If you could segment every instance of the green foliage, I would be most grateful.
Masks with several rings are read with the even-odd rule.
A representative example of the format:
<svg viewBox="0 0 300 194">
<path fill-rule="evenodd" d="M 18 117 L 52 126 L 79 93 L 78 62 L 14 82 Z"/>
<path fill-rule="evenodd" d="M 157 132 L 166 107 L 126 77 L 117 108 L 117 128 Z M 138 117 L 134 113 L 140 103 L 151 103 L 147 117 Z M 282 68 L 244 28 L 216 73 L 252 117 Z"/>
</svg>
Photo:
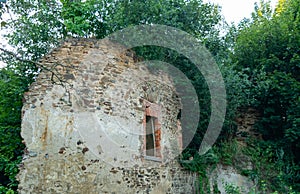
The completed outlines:
<svg viewBox="0 0 300 194">
<path fill-rule="evenodd" d="M 179 161 L 181 165 L 185 168 L 198 173 L 199 177 L 198 183 L 196 185 L 200 186 L 199 187 L 199 194 L 204 194 L 209 192 L 210 191 L 209 184 L 209 180 L 207 176 L 207 170 L 218 163 L 219 163 L 219 159 L 217 155 L 215 154 L 213 150 L 208 151 L 205 155 L 194 154 L 193 150 L 188 149 L 183 153 L 182 160 Z M 188 158 L 187 160 L 185 159 Z"/>
<path fill-rule="evenodd" d="M 225 183 L 225 190 L 226 194 L 241 194 L 240 188 L 236 186 L 233 184 L 229 183 Z"/>
<path fill-rule="evenodd" d="M 260 112 L 263 118 L 255 125 L 257 129 L 267 141 L 247 150 L 256 166 L 253 171 L 243 171 L 254 180 L 264 180 L 275 188 L 270 189 L 282 192 L 287 192 L 285 185 L 297 186 L 300 182 L 299 172 L 300 150 L 300 97 L 299 71 L 300 57 L 299 49 L 300 41 L 300 23 L 299 0 L 289 0 L 279 5 L 274 13 L 270 9 L 270 4 L 262 2 L 256 5 L 251 20 L 244 20 L 239 26 L 223 27 L 219 7 L 204 3 L 200 0 L 150 0 L 146 1 L 134 0 L 123 0 L 119 1 L 109 0 L 72 1 L 64 0 L 58 2 L 54 0 L 25 0 L 21 1 L 13 0 L 8 2 L 0 0 L 0 16 L 6 10 L 4 6 L 8 6 L 16 19 L 9 20 L 2 27 L 13 30 L 7 37 L 20 58 L 36 61 L 58 45 L 60 41 L 70 36 L 75 37 L 91 37 L 102 38 L 116 31 L 130 26 L 142 24 L 162 24 L 178 28 L 189 33 L 194 36 L 206 46 L 216 59 L 223 75 L 225 81 L 227 93 L 227 112 L 223 128 L 216 147 L 203 156 L 197 154 L 203 136 L 206 131 L 210 115 L 210 96 L 206 82 L 195 66 L 184 56 L 169 49 L 150 46 L 135 48 L 137 54 L 147 60 L 161 60 L 172 64 L 183 72 L 191 81 L 196 90 L 199 100 L 201 111 L 197 132 L 193 140 L 183 154 L 183 161 L 193 157 L 189 162 L 182 162 L 183 166 L 189 169 L 200 173 L 202 183 L 206 184 L 205 174 L 208 166 L 221 162 L 232 166 L 237 150 L 236 142 L 230 141 L 235 137 L 236 127 L 235 119 L 239 107 L 255 106 Z M 0 57 L 9 65 L 10 69 L 3 69 L 0 73 L 0 154 L 0 170 L 7 180 L 4 186 L 0 186 L 0 192 L 12 192 L 10 188 L 16 189 L 15 176 L 23 147 L 21 143 L 20 130 L 22 94 L 40 70 L 34 63 L 19 61 L 4 53 Z M 228 192 L 235 193 L 239 190 L 232 185 L 227 185 Z M 223 37 L 219 35 L 224 29 L 228 31 L 227 35 Z M 262 183 L 260 189 L 265 190 Z"/>
<path fill-rule="evenodd" d="M 205 154 L 204 155 L 194 154 L 193 152 L 189 152 L 189 150 L 188 150 L 182 154 L 184 155 L 182 156 L 183 160 L 180 161 L 183 167 L 184 166 L 186 168 L 192 170 L 190 171 L 198 172 L 201 177 L 206 177 L 206 171 L 208 166 L 216 164 L 219 162 L 219 158 L 218 157 L 214 152 L 215 151 L 211 150 Z M 188 158 L 187 160 L 185 159 Z"/>
<path fill-rule="evenodd" d="M 65 30 L 67 33 L 67 35 L 81 37 L 93 37 L 102 38 L 110 32 L 109 28 L 107 23 L 108 23 L 109 18 L 115 11 L 114 5 L 114 1 L 110 0 L 93 0 L 87 1 L 81 2 L 83 1 L 77 1 L 61 0 L 62 5 L 61 14 L 64 22 Z"/>
<path fill-rule="evenodd" d="M 65 33 L 63 25 L 61 21 L 62 19 L 60 13 L 61 6 L 54 0 L 40 1 L 31 0 L 25 1 L 19 1 L 12 0 L 10 3 L 10 11 L 14 14 L 17 19 L 8 21 L 8 27 L 12 29 L 12 33 L 8 34 L 7 37 L 10 44 L 14 46 L 17 50 L 18 55 L 24 59 L 37 60 L 46 53 L 52 48 L 56 46 Z M 26 64 L 29 65 L 34 65 L 32 64 Z"/>
<path fill-rule="evenodd" d="M 0 72 L 0 135 L 0 170 L 1 174 L 0 178 L 2 186 L 0 188 L 1 192 L 8 193 L 12 193 L 17 187 L 17 182 L 15 177 L 18 172 L 18 165 L 21 160 L 21 156 L 24 146 L 21 142 L 20 131 L 21 114 L 22 102 L 22 97 L 24 92 L 28 86 L 28 79 L 15 74 L 12 70 L 6 69 L 1 69 Z"/>
<path fill-rule="evenodd" d="M 8 1 L 4 0 L 0 0 L 0 20 L 2 16 L 2 15 L 5 11 L 6 2 Z M 5 25 L 5 22 L 1 22 L 1 24 L 0 28 Z"/>
<path fill-rule="evenodd" d="M 0 185 L 0 193 L 3 194 L 14 194 L 17 192 L 13 191 L 15 190 L 9 189 L 6 187 Z"/>
<path fill-rule="evenodd" d="M 272 13 L 273 13 L 270 2 L 271 2 L 270 0 L 264 1 L 265 0 L 260 0 L 259 3 L 255 2 L 254 7 L 254 12 L 252 14 L 252 19 L 257 22 L 263 21 L 264 20 L 268 20 L 272 18 Z"/>
<path fill-rule="evenodd" d="M 226 165 L 232 165 L 234 164 L 234 160 L 236 155 L 238 151 L 238 147 L 237 142 L 236 140 L 230 140 L 232 141 L 223 142 L 220 144 L 222 145 L 214 148 L 215 149 L 219 159 L 220 159 L 220 162 Z"/>
<path fill-rule="evenodd" d="M 252 141 L 248 142 L 250 146 L 246 147 L 243 151 L 243 153 L 251 157 L 252 163 L 254 164 L 254 168 L 251 170 L 243 171 L 242 173 L 250 178 L 254 181 L 259 183 L 258 185 L 260 189 L 263 193 L 268 193 L 268 191 L 279 191 L 280 193 L 284 193 L 288 192 L 288 188 L 292 185 L 296 190 L 298 186 L 297 179 L 299 179 L 299 166 L 293 162 L 281 147 L 274 143 L 269 141 Z"/>
<path fill-rule="evenodd" d="M 295 187 L 300 184 L 299 173 L 300 160 L 299 131 L 299 120 L 300 116 L 299 111 L 300 75 L 299 57 L 300 33 L 300 19 L 299 0 L 289 0 L 284 3 L 282 1 L 279 10 L 273 14 L 268 10 L 267 3 L 257 7 L 252 21 L 240 29 L 234 49 L 232 61 L 236 64 L 234 68 L 239 71 L 243 71 L 248 75 L 251 82 L 250 95 L 255 99 L 251 102 L 251 106 L 255 106 L 260 112 L 262 117 L 256 124 L 257 131 L 262 134 L 265 141 L 268 146 L 262 145 L 258 145 L 265 147 L 271 146 L 272 150 L 268 153 L 273 153 L 272 157 L 267 155 L 270 164 L 268 166 L 266 161 L 258 160 L 253 162 L 260 167 L 260 163 L 264 163 L 265 167 L 261 166 L 262 170 L 257 173 L 268 172 L 270 174 L 259 175 L 259 177 L 269 177 L 267 179 L 271 181 L 271 184 L 280 187 L 280 183 L 287 185 L 291 184 Z M 285 159 L 280 160 L 276 159 L 276 153 L 283 151 Z M 275 171 L 280 172 L 280 176 L 274 175 Z M 282 169 L 285 163 L 287 169 Z M 262 151 L 255 151 L 262 154 Z M 276 188 L 271 189 L 276 190 Z"/>
<path fill-rule="evenodd" d="M 53 0 L 44 0 L 40 1 L 34 0 L 28 0 L 22 1 L 12 0 L 9 5 L 12 13 L 17 17 L 9 21 L 7 27 L 12 28 L 12 33 L 6 36 L 10 40 L 10 44 L 14 46 L 20 58 L 35 61 L 47 53 L 53 48 L 58 45 L 61 40 L 70 36 L 75 37 L 91 37 L 102 38 L 113 32 L 133 25 L 146 24 L 162 24 L 175 27 L 183 30 L 195 36 L 206 45 L 216 57 L 226 50 L 219 40 L 220 25 L 221 19 L 219 7 L 210 4 L 206 4 L 199 0 L 193 0 L 189 1 L 181 0 L 169 0 L 165 1 L 159 0 L 140 1 L 136 0 L 132 1 L 127 0 L 117 1 L 110 0 L 72 1 L 62 0 L 58 3 Z M 190 146 L 193 153 L 197 152 L 202 137 L 207 127 L 210 111 L 209 103 L 210 97 L 207 86 L 203 77 L 192 63 L 183 56 L 169 49 L 146 46 L 134 50 L 145 59 L 152 59 L 159 60 L 171 63 L 185 73 L 190 79 L 196 89 L 199 99 L 200 107 L 202 107 L 201 118 L 205 118 L 200 121 L 197 133 L 194 140 Z M 15 88 L 15 91 L 10 92 L 19 94 L 25 91 L 27 84 L 21 85 L 19 83 L 30 83 L 40 70 L 34 63 L 19 61 L 11 58 L 11 56 L 5 54 L 1 57 L 11 68 L 17 82 L 11 83 L 11 89 Z M 16 123 L 12 129 L 3 124 L 3 133 L 12 132 L 19 134 L 20 117 L 10 116 L 9 114 L 16 114 L 20 115 L 21 101 L 21 95 L 12 102 L 10 101 L 11 95 L 8 90 L 3 93 L 3 107 L 3 119 L 14 119 Z M 213 156 L 205 156 L 205 159 L 196 154 L 197 163 L 187 165 L 197 171 L 204 171 L 203 164 L 212 162 L 217 159 Z M 5 142 L 20 145 L 21 138 L 18 135 L 13 141 Z M 18 160 L 9 158 L 3 160 L 3 164 Z M 4 165 L 9 167 L 7 173 L 16 171 L 11 167 L 14 165 Z M 9 107 L 14 108 L 14 112 L 10 111 Z M 12 146 L 9 151 L 15 150 Z M 7 82 L 5 86 L 10 86 Z M 19 80 L 21 77 L 25 80 Z"/>
<path fill-rule="evenodd" d="M 220 65 L 220 69 L 222 73 L 224 80 L 226 88 L 227 102 L 227 108 L 226 115 L 221 134 L 218 140 L 220 142 L 224 141 L 225 142 L 233 138 L 237 128 L 235 120 L 238 114 L 238 108 L 250 106 L 255 100 L 254 96 L 252 95 L 252 91 L 253 83 L 249 80 L 249 76 L 244 72 L 235 70 L 231 65 L 226 64 Z"/>
</svg>

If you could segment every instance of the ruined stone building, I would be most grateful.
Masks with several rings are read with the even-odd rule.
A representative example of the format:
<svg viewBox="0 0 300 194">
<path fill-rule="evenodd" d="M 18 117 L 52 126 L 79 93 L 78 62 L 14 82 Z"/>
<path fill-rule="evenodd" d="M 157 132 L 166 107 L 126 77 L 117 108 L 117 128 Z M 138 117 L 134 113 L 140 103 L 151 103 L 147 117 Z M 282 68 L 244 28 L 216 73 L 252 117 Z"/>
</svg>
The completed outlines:
<svg viewBox="0 0 300 194">
<path fill-rule="evenodd" d="M 24 97 L 24 103 L 22 115 L 22 136 L 26 145 L 25 153 L 18 177 L 20 193 L 94 193 L 189 193 L 195 193 L 195 187 L 196 175 L 184 171 L 175 158 L 180 152 L 182 148 L 182 137 L 180 123 L 178 117 L 181 107 L 180 100 L 177 96 L 170 77 L 165 72 L 151 73 L 145 65 L 139 64 L 133 52 L 108 40 L 70 39 L 42 59 L 41 63 L 48 69 L 41 72 Z"/>
</svg>

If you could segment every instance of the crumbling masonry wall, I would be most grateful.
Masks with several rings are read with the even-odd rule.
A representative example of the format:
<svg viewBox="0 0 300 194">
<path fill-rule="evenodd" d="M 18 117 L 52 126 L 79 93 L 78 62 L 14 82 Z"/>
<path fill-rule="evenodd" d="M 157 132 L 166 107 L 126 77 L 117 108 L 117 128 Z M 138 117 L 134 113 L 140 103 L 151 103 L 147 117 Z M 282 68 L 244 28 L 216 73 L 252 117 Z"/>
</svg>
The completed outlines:
<svg viewBox="0 0 300 194">
<path fill-rule="evenodd" d="M 181 134 L 177 118 L 181 105 L 173 86 L 172 81 L 167 74 L 159 71 L 155 74 L 151 73 L 145 65 L 138 64 L 137 59 L 133 53 L 122 46 L 106 40 L 76 39 L 70 39 L 42 59 L 41 63 L 49 69 L 41 72 L 24 97 L 22 128 L 21 134 L 26 145 L 25 152 L 18 177 L 20 193 L 137 193 L 195 193 L 196 174 L 184 171 L 173 158 L 179 153 L 181 146 L 178 138 Z M 161 128 L 162 162 L 157 162 L 144 159 L 143 123 L 145 110 L 145 101 L 160 105 L 162 118 Z"/>
</svg>

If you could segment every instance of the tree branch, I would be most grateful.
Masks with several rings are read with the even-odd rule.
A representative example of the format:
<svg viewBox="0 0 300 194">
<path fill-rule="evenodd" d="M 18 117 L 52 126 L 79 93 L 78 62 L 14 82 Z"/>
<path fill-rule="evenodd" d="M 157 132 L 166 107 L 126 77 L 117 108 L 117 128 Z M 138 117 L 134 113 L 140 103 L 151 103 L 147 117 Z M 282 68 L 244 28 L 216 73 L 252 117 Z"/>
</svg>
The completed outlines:
<svg viewBox="0 0 300 194">
<path fill-rule="evenodd" d="M 64 83 L 66 83 L 66 81 L 60 78 L 58 74 L 60 73 L 54 71 L 54 70 L 57 65 L 57 64 L 52 66 L 55 68 L 49 68 L 42 64 L 38 62 L 32 60 L 26 59 L 20 57 L 15 53 L 13 53 L 13 52 L 0 47 L 0 51 L 1 51 L 5 53 L 19 61 L 26 63 L 30 63 L 36 65 L 37 67 L 41 69 L 49 72 L 52 73 L 51 79 L 55 84 L 54 77 L 59 80 L 60 85 L 64 86 L 63 82 Z M 64 67 L 63 65 L 60 66 Z"/>
<path fill-rule="evenodd" d="M 35 61 L 30 60 L 26 59 L 24 59 L 20 57 L 16 54 L 11 51 L 9 51 L 5 49 L 0 47 L 0 51 L 1 51 L 9 55 L 10 56 L 11 56 L 17 60 L 23 62 L 27 63 L 31 63 L 35 65 L 40 68 L 44 69 L 44 66 L 41 64 Z"/>
</svg>

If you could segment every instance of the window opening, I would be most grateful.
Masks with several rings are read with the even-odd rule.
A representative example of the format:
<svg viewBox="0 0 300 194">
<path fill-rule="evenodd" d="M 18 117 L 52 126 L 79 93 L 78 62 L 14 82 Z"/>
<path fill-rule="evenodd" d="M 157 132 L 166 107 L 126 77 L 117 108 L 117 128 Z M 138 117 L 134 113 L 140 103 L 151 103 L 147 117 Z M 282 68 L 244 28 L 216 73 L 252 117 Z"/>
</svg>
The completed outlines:
<svg viewBox="0 0 300 194">
<path fill-rule="evenodd" d="M 151 103 L 147 101 L 144 101 L 144 102 L 146 106 L 144 122 L 145 137 L 144 142 L 144 153 L 145 159 L 147 159 L 157 161 L 161 161 L 162 158 L 161 153 L 161 129 L 160 118 L 160 108 L 157 104 Z"/>
<path fill-rule="evenodd" d="M 157 120 L 157 118 L 149 116 L 146 116 L 146 155 L 149 156 L 156 156 L 155 141 L 156 141 L 155 136 L 155 120 Z"/>
</svg>

